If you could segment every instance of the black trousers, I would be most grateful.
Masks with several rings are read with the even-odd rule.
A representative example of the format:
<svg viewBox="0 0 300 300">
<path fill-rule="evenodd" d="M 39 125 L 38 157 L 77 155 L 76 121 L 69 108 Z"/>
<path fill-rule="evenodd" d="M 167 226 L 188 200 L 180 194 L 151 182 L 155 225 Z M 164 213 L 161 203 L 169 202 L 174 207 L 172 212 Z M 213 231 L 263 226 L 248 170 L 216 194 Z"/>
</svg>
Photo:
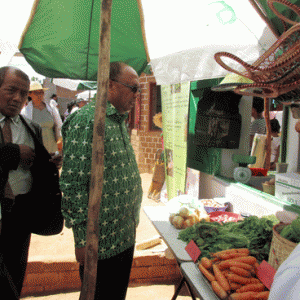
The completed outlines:
<svg viewBox="0 0 300 300">
<path fill-rule="evenodd" d="M 97 272 L 97 276 L 95 296 L 95 300 L 113 299 L 114 300 L 125 300 L 127 290 L 129 282 L 131 268 L 133 259 L 134 251 L 134 246 L 117 255 L 108 259 L 102 260 L 98 260 Z M 79 268 L 81 281 L 83 282 L 84 267 L 82 264 Z"/>
<path fill-rule="evenodd" d="M 2 295 L 7 295 L 4 299 L 11 300 L 19 299 L 21 292 L 26 270 L 28 258 L 28 253 L 31 234 L 26 225 L 26 200 L 28 195 L 16 196 L 15 204 L 11 206 L 8 201 L 1 203 L 2 219 L 2 225 L 0 237 L 0 286 Z"/>
</svg>

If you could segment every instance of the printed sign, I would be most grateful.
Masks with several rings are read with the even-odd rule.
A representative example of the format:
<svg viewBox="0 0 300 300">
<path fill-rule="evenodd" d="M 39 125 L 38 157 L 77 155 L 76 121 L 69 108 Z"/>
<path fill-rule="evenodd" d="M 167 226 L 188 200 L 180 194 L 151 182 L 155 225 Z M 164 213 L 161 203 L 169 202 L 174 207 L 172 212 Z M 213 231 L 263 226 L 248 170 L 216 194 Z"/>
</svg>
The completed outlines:
<svg viewBox="0 0 300 300">
<path fill-rule="evenodd" d="M 185 249 L 190 256 L 193 261 L 196 262 L 198 259 L 201 253 L 200 249 L 198 247 L 194 241 L 192 239 L 185 248 Z"/>
<path fill-rule="evenodd" d="M 271 265 L 264 260 L 259 266 L 257 269 L 257 276 L 262 283 L 270 290 L 273 282 L 276 271 Z"/>
</svg>

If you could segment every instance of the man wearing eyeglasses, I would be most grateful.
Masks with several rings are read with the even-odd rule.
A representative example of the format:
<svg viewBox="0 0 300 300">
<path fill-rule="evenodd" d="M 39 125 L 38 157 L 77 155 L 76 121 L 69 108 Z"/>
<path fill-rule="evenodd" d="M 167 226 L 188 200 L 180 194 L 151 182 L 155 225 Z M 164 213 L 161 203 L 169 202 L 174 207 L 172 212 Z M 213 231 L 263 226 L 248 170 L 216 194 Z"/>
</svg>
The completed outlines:
<svg viewBox="0 0 300 300">
<path fill-rule="evenodd" d="M 142 189 L 140 175 L 125 123 L 128 113 L 134 106 L 137 97 L 140 91 L 139 78 L 135 70 L 124 63 L 116 62 L 110 64 L 110 75 L 107 107 L 105 125 L 104 176 L 99 219 L 99 244 L 97 278 L 97 283 L 95 295 L 95 299 L 102 299 L 105 292 L 109 291 L 109 298 L 114 300 L 125 299 L 134 251 L 136 228 L 139 222 L 139 215 L 142 198 Z M 64 146 L 64 159 L 60 181 L 63 194 L 62 210 L 66 221 L 66 226 L 72 228 L 75 242 L 75 253 L 80 266 L 80 276 L 83 281 L 86 244 L 86 232 L 88 208 L 94 119 L 95 109 L 95 100 L 68 117 L 62 127 L 62 131 Z"/>
</svg>

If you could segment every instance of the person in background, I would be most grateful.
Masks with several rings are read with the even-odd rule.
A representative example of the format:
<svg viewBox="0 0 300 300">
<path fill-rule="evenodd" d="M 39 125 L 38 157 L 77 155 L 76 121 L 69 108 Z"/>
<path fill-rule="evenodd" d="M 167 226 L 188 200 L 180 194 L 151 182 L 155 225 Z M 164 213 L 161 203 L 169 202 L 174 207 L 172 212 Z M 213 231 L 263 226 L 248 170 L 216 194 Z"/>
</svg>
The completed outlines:
<svg viewBox="0 0 300 300">
<path fill-rule="evenodd" d="M 59 108 L 59 104 L 57 102 L 58 99 L 56 94 L 52 94 L 50 101 L 50 106 L 53 106 L 57 108 L 58 110 Z"/>
<path fill-rule="evenodd" d="M 44 90 L 45 90 L 39 82 L 32 82 L 30 85 L 29 95 L 33 100 L 26 106 L 22 109 L 21 114 L 31 120 L 38 124 L 42 127 L 42 131 L 43 141 L 45 147 L 49 153 L 54 153 L 61 150 L 62 146 L 62 140 L 61 131 L 62 121 L 58 111 L 56 107 L 52 107 L 44 102 Z"/>
<path fill-rule="evenodd" d="M 256 133 L 261 134 L 266 134 L 266 125 L 265 120 L 263 117 L 264 106 L 264 102 L 262 98 L 257 97 L 253 97 L 252 110 L 252 116 L 254 120 L 251 122 L 250 129 L 250 149 L 252 148 L 253 140 Z"/>
<path fill-rule="evenodd" d="M 26 102 L 25 101 L 25 105 L 26 107 L 31 100 L 32 102 L 32 98 L 29 96 L 28 95 Z"/>
<path fill-rule="evenodd" d="M 276 163 L 278 162 L 280 151 L 281 138 L 279 135 L 281 126 L 280 125 L 278 120 L 276 119 L 272 119 L 271 121 L 270 119 L 271 131 L 271 161 L 270 170 L 275 170 L 276 168 Z"/>
<path fill-rule="evenodd" d="M 109 299 L 125 300 L 133 258 L 136 236 L 136 227 L 138 226 L 142 195 L 141 179 L 133 150 L 125 123 L 128 114 L 133 108 L 140 90 L 139 79 L 138 75 L 134 69 L 124 63 L 114 62 L 110 66 L 109 88 L 105 124 L 104 169 L 104 177 L 99 218 L 99 246 L 97 275 L 95 299 L 103 299 L 104 292 L 109 290 Z M 75 113 L 68 116 L 62 128 L 64 148 L 64 157 L 60 183 L 61 189 L 63 193 L 62 210 L 67 226 L 72 228 L 75 242 L 75 252 L 77 260 L 80 264 L 80 276 L 82 281 L 85 265 L 87 223 L 90 186 L 93 134 L 95 107 L 95 99 Z"/>
<path fill-rule="evenodd" d="M 73 113 L 79 109 L 79 107 L 77 101 L 72 101 L 68 106 L 68 111 L 69 115 Z"/>
<path fill-rule="evenodd" d="M 78 107 L 81 108 L 87 104 L 88 104 L 88 100 L 83 99 L 79 98 L 76 102 L 77 102 Z"/>
</svg>

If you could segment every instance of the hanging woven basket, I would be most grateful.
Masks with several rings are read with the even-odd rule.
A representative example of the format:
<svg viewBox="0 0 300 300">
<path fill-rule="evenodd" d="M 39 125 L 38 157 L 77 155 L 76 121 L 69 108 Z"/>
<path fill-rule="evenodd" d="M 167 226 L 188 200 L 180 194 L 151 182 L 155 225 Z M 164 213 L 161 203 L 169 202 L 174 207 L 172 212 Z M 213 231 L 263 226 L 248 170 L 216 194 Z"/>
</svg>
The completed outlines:
<svg viewBox="0 0 300 300">
<path fill-rule="evenodd" d="M 223 52 L 216 53 L 214 57 L 217 63 L 227 70 L 252 80 L 254 83 L 239 85 L 234 89 L 236 93 L 249 96 L 255 96 L 263 98 L 274 98 L 278 101 L 292 96 L 292 99 L 296 101 L 300 99 L 300 24 L 288 19 L 279 13 L 274 6 L 275 2 L 283 4 L 292 10 L 296 15 L 300 16 L 300 8 L 297 6 L 285 0 L 269 0 L 268 4 L 271 10 L 280 18 L 285 22 L 292 24 L 293 26 L 282 34 L 272 46 L 251 65 L 245 62 L 231 53 Z M 227 64 L 232 61 L 231 65 L 239 66 L 240 72 Z M 285 97 L 282 95 L 290 94 Z"/>
</svg>

